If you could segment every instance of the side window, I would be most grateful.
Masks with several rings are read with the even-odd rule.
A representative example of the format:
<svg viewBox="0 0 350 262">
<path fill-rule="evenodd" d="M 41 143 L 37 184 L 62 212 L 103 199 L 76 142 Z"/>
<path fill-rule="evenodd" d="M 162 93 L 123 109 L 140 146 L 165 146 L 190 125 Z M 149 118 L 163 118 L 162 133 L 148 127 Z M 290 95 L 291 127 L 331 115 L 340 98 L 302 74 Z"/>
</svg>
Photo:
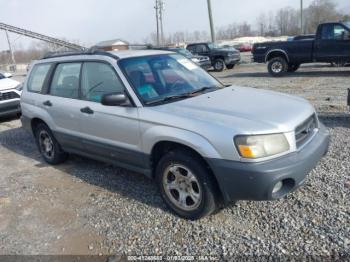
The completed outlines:
<svg viewBox="0 0 350 262">
<path fill-rule="evenodd" d="M 39 65 L 35 65 L 31 72 L 31 74 L 28 81 L 27 87 L 28 91 L 32 92 L 39 93 L 42 91 L 43 85 L 47 75 L 51 67 L 51 64 L 37 64 Z"/>
<path fill-rule="evenodd" d="M 322 39 L 325 40 L 341 40 L 345 37 L 343 36 L 348 33 L 346 29 L 343 26 L 334 24 L 331 24 L 327 25 L 323 25 L 322 28 Z"/>
<path fill-rule="evenodd" d="M 83 64 L 82 77 L 82 84 L 81 88 L 82 94 L 82 99 L 84 100 L 96 102 L 101 102 L 103 95 L 108 94 L 115 93 L 119 93 L 124 91 L 124 87 L 121 81 L 117 76 L 115 72 L 111 66 L 107 64 L 103 63 L 95 62 L 87 62 Z"/>
<path fill-rule="evenodd" d="M 59 64 L 56 68 L 54 76 L 51 85 L 50 90 L 50 94 L 56 96 L 68 98 L 72 98 L 77 99 L 79 95 L 79 79 L 80 73 L 81 63 L 62 63 L 64 64 Z"/>
<path fill-rule="evenodd" d="M 4 78 L 5 78 L 0 72 L 0 80 Z"/>
<path fill-rule="evenodd" d="M 208 51 L 206 46 L 204 45 L 198 45 L 197 47 L 197 51 L 196 49 L 197 53 L 203 53 Z"/>
</svg>

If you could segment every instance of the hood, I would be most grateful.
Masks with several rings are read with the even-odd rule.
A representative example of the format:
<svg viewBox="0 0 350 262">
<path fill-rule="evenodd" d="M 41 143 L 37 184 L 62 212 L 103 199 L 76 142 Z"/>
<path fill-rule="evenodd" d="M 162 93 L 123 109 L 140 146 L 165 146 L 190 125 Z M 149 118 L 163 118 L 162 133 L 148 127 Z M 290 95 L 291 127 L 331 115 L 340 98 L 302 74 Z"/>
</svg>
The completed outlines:
<svg viewBox="0 0 350 262">
<path fill-rule="evenodd" d="M 0 91 L 6 90 L 9 89 L 13 89 L 19 85 L 21 83 L 12 79 L 6 78 L 4 78 L 0 80 Z"/>
<path fill-rule="evenodd" d="M 177 102 L 155 107 L 151 107 L 151 109 L 159 112 L 173 115 L 177 119 L 173 121 L 183 121 L 179 124 L 184 125 L 187 119 L 193 120 L 197 120 L 197 127 L 200 128 L 209 124 L 231 129 L 236 130 L 243 134 L 277 132 L 291 132 L 315 112 L 313 106 L 304 99 L 280 93 L 264 90 L 249 88 L 232 86 L 220 90 Z"/>
</svg>

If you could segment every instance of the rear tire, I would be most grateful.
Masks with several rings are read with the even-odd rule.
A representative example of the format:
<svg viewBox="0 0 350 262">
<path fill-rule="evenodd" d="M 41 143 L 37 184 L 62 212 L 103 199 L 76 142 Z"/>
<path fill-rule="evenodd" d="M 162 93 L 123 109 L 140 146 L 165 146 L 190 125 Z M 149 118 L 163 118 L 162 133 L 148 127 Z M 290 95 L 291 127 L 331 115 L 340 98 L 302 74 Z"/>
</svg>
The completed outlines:
<svg viewBox="0 0 350 262">
<path fill-rule="evenodd" d="M 271 75 L 275 77 L 279 77 L 284 75 L 288 70 L 288 65 L 286 59 L 282 57 L 276 57 L 269 60 L 268 65 L 268 70 L 270 74 Z"/>
<path fill-rule="evenodd" d="M 235 66 L 235 64 L 229 64 L 231 65 L 226 65 L 226 68 L 230 70 L 234 68 Z"/>
<path fill-rule="evenodd" d="M 211 214 L 217 210 L 218 206 L 218 196 L 214 181 L 211 174 L 201 159 L 189 151 L 183 150 L 174 150 L 163 156 L 159 162 L 156 169 L 156 180 L 162 197 L 169 208 L 179 216 L 186 219 L 195 220 Z"/>
<path fill-rule="evenodd" d="M 214 62 L 214 65 L 213 66 L 215 71 L 217 72 L 221 72 L 225 69 L 225 65 L 224 60 L 220 59 L 216 59 Z"/>
<path fill-rule="evenodd" d="M 49 127 L 45 124 L 44 123 L 40 123 L 35 129 L 35 136 L 37 145 L 40 152 L 42 156 L 46 162 L 52 165 L 56 165 L 62 163 L 67 159 L 68 155 L 68 154 L 64 152 L 58 142 L 55 138 L 52 132 Z"/>
</svg>

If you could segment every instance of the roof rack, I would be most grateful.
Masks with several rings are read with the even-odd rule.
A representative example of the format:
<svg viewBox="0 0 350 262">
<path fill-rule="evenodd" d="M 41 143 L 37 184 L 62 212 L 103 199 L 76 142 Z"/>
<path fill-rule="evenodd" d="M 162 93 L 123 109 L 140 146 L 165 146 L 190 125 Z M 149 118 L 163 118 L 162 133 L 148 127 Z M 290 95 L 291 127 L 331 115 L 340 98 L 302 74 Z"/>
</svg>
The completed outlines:
<svg viewBox="0 0 350 262">
<path fill-rule="evenodd" d="M 46 59 L 62 57 L 74 56 L 87 55 L 99 55 L 111 57 L 117 59 L 119 59 L 119 57 L 109 52 L 99 49 L 92 48 L 85 51 L 74 52 L 70 51 L 64 52 L 50 52 L 45 55 L 41 58 L 42 60 Z"/>
</svg>

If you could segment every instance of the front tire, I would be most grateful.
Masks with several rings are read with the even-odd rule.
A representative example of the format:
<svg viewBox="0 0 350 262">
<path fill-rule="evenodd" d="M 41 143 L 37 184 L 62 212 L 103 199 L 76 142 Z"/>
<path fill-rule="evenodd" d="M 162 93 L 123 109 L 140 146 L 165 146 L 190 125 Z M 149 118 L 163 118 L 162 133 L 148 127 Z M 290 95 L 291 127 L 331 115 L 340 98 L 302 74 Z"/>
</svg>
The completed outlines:
<svg viewBox="0 0 350 262">
<path fill-rule="evenodd" d="M 190 152 L 183 150 L 174 150 L 162 157 L 157 166 L 156 171 L 156 179 L 162 198 L 171 210 L 173 211 L 179 216 L 186 219 L 195 220 L 211 214 L 217 210 L 217 191 L 212 176 L 201 159 Z"/>
<path fill-rule="evenodd" d="M 53 135 L 52 131 L 50 129 L 46 124 L 42 123 L 40 123 L 35 129 L 35 136 L 37 145 L 42 156 L 46 162 L 52 165 L 56 165 L 61 163 L 65 161 L 66 160 L 68 155 L 61 148 L 61 147 L 58 142 Z"/>
<path fill-rule="evenodd" d="M 282 57 L 274 57 L 276 58 L 272 58 L 268 63 L 268 70 L 270 74 L 271 75 L 275 77 L 279 77 L 284 75 L 288 70 L 288 65 L 286 59 Z"/>
<path fill-rule="evenodd" d="M 214 62 L 214 65 L 213 66 L 215 71 L 218 72 L 222 72 L 225 68 L 225 64 L 224 60 L 220 59 L 216 59 Z"/>
</svg>

